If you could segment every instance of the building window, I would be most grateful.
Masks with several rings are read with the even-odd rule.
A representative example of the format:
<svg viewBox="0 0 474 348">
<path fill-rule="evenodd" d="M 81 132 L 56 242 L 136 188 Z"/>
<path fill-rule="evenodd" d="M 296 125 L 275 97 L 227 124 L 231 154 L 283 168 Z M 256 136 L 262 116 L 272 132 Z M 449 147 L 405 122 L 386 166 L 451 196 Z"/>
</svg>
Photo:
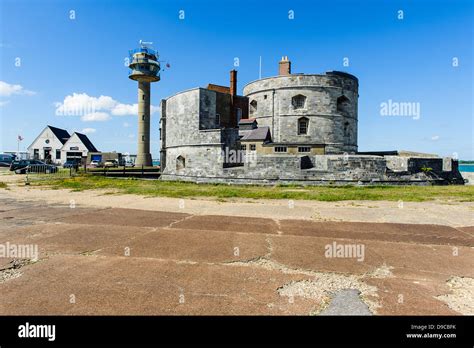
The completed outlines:
<svg viewBox="0 0 474 348">
<path fill-rule="evenodd" d="M 305 117 L 301 117 L 303 118 L 298 119 L 298 135 L 304 135 L 308 134 L 309 119 Z"/>
<path fill-rule="evenodd" d="M 185 168 L 185 158 L 181 155 L 177 157 L 176 162 L 176 170 L 180 170 Z"/>
<path fill-rule="evenodd" d="M 40 159 L 39 158 L 39 149 L 34 149 L 33 158 L 36 160 Z"/>
<path fill-rule="evenodd" d="M 250 146 L 250 150 L 252 151 L 256 151 L 256 145 L 255 144 L 251 144 Z"/>
<path fill-rule="evenodd" d="M 253 113 L 257 111 L 257 102 L 256 100 L 252 100 L 250 103 L 250 112 Z"/>
<path fill-rule="evenodd" d="M 349 136 L 349 122 L 346 121 L 344 124 L 344 136 L 347 137 Z"/>
<path fill-rule="evenodd" d="M 342 113 L 349 113 L 350 109 L 350 100 L 345 96 L 343 95 L 338 98 L 337 99 L 337 112 Z"/>
<path fill-rule="evenodd" d="M 237 123 L 239 123 L 242 117 L 242 110 L 241 108 L 237 108 L 236 111 L 237 119 Z"/>
<path fill-rule="evenodd" d="M 57 160 L 61 158 L 61 150 L 56 149 L 56 158 Z"/>
<path fill-rule="evenodd" d="M 145 119 L 145 115 L 143 113 L 142 118 L 143 122 Z"/>
<path fill-rule="evenodd" d="M 246 151 L 246 144 L 241 144 L 241 147 L 240 148 L 242 151 Z"/>
<path fill-rule="evenodd" d="M 274 152 L 283 153 L 283 152 L 287 152 L 287 147 L 285 146 L 275 146 L 274 148 Z"/>
<path fill-rule="evenodd" d="M 220 127 L 220 114 L 217 113 L 215 116 L 215 118 L 216 126 Z"/>
<path fill-rule="evenodd" d="M 146 136 L 142 135 L 142 141 L 145 141 L 145 137 Z"/>
<path fill-rule="evenodd" d="M 305 105 L 306 97 L 303 95 L 297 95 L 292 98 L 292 105 L 294 108 L 295 109 L 301 109 L 305 107 Z"/>
<path fill-rule="evenodd" d="M 267 99 L 267 95 L 265 93 L 264 98 L 265 99 Z"/>
<path fill-rule="evenodd" d="M 145 94 L 142 95 L 142 100 L 145 100 Z"/>
<path fill-rule="evenodd" d="M 311 151 L 311 147 L 305 146 L 302 146 L 298 147 L 298 152 L 301 153 L 307 153 Z"/>
</svg>

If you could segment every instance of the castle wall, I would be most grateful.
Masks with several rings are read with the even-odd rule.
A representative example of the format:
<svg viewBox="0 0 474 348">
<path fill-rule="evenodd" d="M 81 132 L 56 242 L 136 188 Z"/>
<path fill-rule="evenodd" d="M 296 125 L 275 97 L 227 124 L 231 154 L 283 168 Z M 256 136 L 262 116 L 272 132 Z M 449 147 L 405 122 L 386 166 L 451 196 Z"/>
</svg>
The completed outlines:
<svg viewBox="0 0 474 348">
<path fill-rule="evenodd" d="M 327 154 L 348 153 L 355 153 L 357 149 L 357 115 L 358 83 L 356 79 L 351 77 L 335 75 L 290 75 L 263 79 L 250 83 L 244 87 L 244 93 L 249 99 L 249 103 L 256 102 L 256 109 L 250 103 L 249 116 L 257 119 L 259 126 L 269 126 L 272 132 L 273 141 L 280 143 L 325 144 Z M 309 119 L 308 133 L 304 135 L 298 135 L 298 121 L 302 116 Z M 305 105 L 302 109 L 295 108 L 292 102 L 292 98 L 299 95 L 306 97 Z M 344 95 L 350 102 L 338 111 L 338 99 Z"/>
<path fill-rule="evenodd" d="M 238 138 L 238 129 L 232 128 L 221 129 L 216 122 L 216 112 L 230 112 L 230 108 L 223 106 L 220 102 L 220 93 L 210 90 L 197 88 L 174 95 L 162 102 L 162 112 L 167 116 L 161 120 L 162 130 L 166 133 L 163 151 L 166 153 L 163 173 L 173 175 L 201 175 L 214 176 L 221 173 L 224 165 L 221 153 L 224 146 L 236 147 Z"/>
</svg>

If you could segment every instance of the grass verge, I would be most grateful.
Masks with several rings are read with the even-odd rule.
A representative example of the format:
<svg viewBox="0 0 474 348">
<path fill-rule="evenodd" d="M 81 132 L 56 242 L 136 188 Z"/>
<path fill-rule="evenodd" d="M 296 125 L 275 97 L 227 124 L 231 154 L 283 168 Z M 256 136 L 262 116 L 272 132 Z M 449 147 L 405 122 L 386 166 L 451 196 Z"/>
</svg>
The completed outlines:
<svg viewBox="0 0 474 348">
<path fill-rule="evenodd" d="M 217 184 L 199 184 L 180 182 L 171 182 L 155 180 L 143 180 L 110 178 L 95 176 L 79 176 L 72 178 L 47 180 L 34 183 L 33 185 L 49 186 L 50 188 L 57 189 L 63 188 L 78 191 L 100 189 L 109 189 L 124 194 L 132 194 L 156 197 L 173 197 L 177 198 L 204 197 L 211 197 L 219 199 L 232 198 L 313 200 L 325 201 L 363 200 L 414 201 L 448 200 L 474 202 L 474 186 L 342 186 L 314 186 L 310 187 L 290 186 L 248 186 Z"/>
</svg>

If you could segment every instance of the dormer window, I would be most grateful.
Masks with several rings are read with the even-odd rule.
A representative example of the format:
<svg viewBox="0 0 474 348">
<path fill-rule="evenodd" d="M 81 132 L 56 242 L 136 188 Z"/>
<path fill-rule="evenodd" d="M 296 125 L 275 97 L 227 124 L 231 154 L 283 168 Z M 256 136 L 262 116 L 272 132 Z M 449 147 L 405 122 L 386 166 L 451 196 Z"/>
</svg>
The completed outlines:
<svg viewBox="0 0 474 348">
<path fill-rule="evenodd" d="M 305 108 L 306 96 L 299 94 L 301 95 L 297 95 L 292 98 L 292 105 L 294 109 L 301 109 Z"/>
</svg>

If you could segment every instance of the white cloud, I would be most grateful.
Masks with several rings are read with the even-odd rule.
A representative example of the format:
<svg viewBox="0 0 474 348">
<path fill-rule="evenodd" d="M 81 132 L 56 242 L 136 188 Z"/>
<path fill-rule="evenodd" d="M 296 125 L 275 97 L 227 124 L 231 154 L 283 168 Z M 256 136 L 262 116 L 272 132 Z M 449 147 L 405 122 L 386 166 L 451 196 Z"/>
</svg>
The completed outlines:
<svg viewBox="0 0 474 348">
<path fill-rule="evenodd" d="M 98 121 L 106 121 L 110 119 L 111 118 L 109 114 L 105 112 L 94 112 L 92 113 L 91 113 L 81 116 L 81 120 L 85 122 Z"/>
<path fill-rule="evenodd" d="M 70 116 L 81 116 L 82 121 L 102 121 L 110 119 L 111 115 L 116 116 L 133 116 L 138 114 L 138 104 L 126 104 L 118 102 L 111 97 L 102 95 L 98 97 L 89 96 L 85 93 L 74 93 L 71 95 L 66 96 L 62 102 L 55 103 L 56 110 L 56 114 L 61 116 L 65 115 Z M 156 106 L 151 106 L 151 113 L 156 113 L 160 108 Z M 105 116 L 106 113 L 108 117 Z"/>
<path fill-rule="evenodd" d="M 127 128 L 131 126 L 130 125 L 128 122 L 124 122 L 123 125 L 123 127 Z"/>
<path fill-rule="evenodd" d="M 97 132 L 96 131 L 96 129 L 94 128 L 85 128 L 83 129 L 82 129 L 81 133 L 85 134 L 89 134 Z"/>
<path fill-rule="evenodd" d="M 128 138 L 133 138 L 136 136 L 134 134 L 130 134 L 129 133 Z"/>
<path fill-rule="evenodd" d="M 7 101 L 0 101 L 0 107 L 2 107 L 9 103 L 8 99 Z"/>
<path fill-rule="evenodd" d="M 21 85 L 17 85 L 6 83 L 8 82 L 0 81 L 0 96 L 6 96 L 8 97 L 14 95 L 32 95 L 36 94 L 36 92 L 24 89 Z"/>
<path fill-rule="evenodd" d="M 431 139 L 431 140 L 436 141 L 440 139 L 440 136 L 438 135 L 434 135 L 436 136 L 432 136 Z"/>
<path fill-rule="evenodd" d="M 138 112 L 138 104 L 117 104 L 111 111 L 112 114 L 118 116 L 132 115 L 136 115 Z"/>
</svg>

